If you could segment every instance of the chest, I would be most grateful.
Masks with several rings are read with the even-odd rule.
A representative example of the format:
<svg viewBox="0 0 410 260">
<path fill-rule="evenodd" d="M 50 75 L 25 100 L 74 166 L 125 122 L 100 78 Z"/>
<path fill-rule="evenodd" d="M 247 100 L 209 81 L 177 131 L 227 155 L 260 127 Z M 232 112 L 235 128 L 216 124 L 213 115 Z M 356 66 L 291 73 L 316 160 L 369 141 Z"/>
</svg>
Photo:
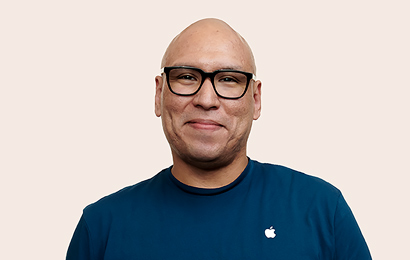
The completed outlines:
<svg viewBox="0 0 410 260">
<path fill-rule="evenodd" d="M 262 196 L 258 199 L 253 198 L 249 199 L 249 195 L 242 198 L 222 198 L 218 200 L 207 198 L 198 199 L 194 197 L 178 201 L 165 199 L 160 203 L 151 203 L 142 209 L 137 207 L 127 216 L 120 216 L 110 228 L 105 250 L 106 260 L 117 259 L 287 259 L 332 259 L 332 253 L 333 237 L 331 224 L 325 219 L 318 218 L 318 212 L 310 207 L 304 206 L 297 203 L 283 203 L 271 196 Z"/>
</svg>

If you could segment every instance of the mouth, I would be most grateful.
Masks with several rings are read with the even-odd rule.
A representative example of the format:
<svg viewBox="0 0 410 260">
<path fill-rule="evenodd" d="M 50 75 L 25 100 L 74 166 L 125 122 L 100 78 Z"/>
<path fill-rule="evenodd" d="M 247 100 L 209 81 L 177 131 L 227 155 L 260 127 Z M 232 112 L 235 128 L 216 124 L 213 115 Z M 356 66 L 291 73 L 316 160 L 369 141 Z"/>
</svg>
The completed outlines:
<svg viewBox="0 0 410 260">
<path fill-rule="evenodd" d="M 194 119 L 189 121 L 185 124 L 187 124 L 195 129 L 202 130 L 217 130 L 223 127 L 223 125 L 217 122 L 212 120 L 198 119 Z"/>
</svg>

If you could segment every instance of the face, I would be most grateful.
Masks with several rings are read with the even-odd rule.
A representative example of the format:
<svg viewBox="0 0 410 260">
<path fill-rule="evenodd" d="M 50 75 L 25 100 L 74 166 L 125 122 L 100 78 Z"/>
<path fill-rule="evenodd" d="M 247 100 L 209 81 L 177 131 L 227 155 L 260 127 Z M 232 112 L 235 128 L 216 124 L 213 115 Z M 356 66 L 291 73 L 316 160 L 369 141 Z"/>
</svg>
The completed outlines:
<svg viewBox="0 0 410 260">
<path fill-rule="evenodd" d="M 246 144 L 251 128 L 252 122 L 260 116 L 260 92 L 261 82 L 251 80 L 246 94 L 241 99 L 231 100 L 218 97 L 214 90 L 210 78 L 206 79 L 199 92 L 192 96 L 179 96 L 172 93 L 168 88 L 164 74 L 156 77 L 155 111 L 157 116 L 161 116 L 164 132 L 170 145 L 174 161 L 182 161 L 189 164 L 204 165 L 215 167 L 230 163 L 240 156 L 246 156 Z M 164 66 L 190 66 L 199 68 L 207 72 L 211 72 L 220 69 L 234 69 L 249 72 L 254 72 L 253 62 L 247 48 L 235 34 L 227 34 L 220 31 L 220 33 L 210 32 L 202 32 L 197 34 L 181 35 L 170 49 Z"/>
</svg>

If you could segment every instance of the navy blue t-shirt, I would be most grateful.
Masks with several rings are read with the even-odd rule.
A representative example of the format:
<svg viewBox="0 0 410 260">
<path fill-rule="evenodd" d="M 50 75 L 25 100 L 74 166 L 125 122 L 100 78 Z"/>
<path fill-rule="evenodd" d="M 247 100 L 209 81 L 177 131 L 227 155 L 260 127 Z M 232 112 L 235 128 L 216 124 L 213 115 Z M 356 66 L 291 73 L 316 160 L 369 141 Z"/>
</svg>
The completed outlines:
<svg viewBox="0 0 410 260">
<path fill-rule="evenodd" d="M 75 231 L 67 253 L 67 260 L 75 260 L 182 259 L 281 259 L 285 260 L 332 259 L 366 260 L 371 258 L 365 241 L 351 211 L 339 190 L 321 179 L 298 172 L 285 167 L 249 160 L 246 170 L 232 183 L 219 189 L 203 189 L 184 185 L 171 175 L 171 168 L 165 169 L 152 178 L 121 190 L 104 198 L 86 207 Z"/>
</svg>

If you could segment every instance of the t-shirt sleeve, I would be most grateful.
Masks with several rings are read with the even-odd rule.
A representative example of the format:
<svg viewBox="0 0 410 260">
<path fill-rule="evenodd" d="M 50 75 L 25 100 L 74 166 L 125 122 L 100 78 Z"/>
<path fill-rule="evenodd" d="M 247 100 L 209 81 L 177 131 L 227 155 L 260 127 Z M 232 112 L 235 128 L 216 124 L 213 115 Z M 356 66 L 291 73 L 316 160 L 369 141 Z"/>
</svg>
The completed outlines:
<svg viewBox="0 0 410 260">
<path fill-rule="evenodd" d="M 372 259 L 367 245 L 358 225 L 350 208 L 346 202 L 342 195 L 339 195 L 338 201 L 336 210 L 334 223 L 335 241 L 335 259 L 340 260 L 370 260 Z"/>
<path fill-rule="evenodd" d="M 84 218 L 84 216 L 82 216 L 75 230 L 68 249 L 66 257 L 66 260 L 92 260 L 91 253 L 91 245 L 88 227 L 86 222 Z"/>
</svg>

